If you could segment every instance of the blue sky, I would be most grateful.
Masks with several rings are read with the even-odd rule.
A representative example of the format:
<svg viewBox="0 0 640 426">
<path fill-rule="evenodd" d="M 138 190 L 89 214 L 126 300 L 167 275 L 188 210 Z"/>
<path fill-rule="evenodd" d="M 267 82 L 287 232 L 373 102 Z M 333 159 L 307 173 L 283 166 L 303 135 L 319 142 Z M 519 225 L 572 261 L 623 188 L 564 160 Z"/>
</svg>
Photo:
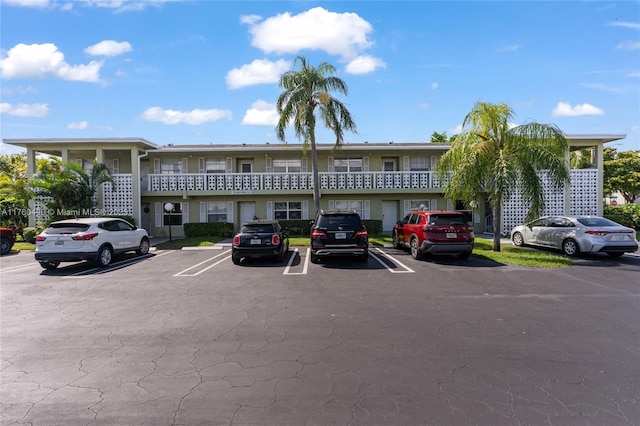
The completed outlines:
<svg viewBox="0 0 640 426">
<path fill-rule="evenodd" d="M 333 64 L 350 89 L 347 97 L 341 96 L 357 122 L 358 134 L 346 133 L 346 142 L 427 142 L 434 131 L 454 135 L 476 101 L 505 102 L 515 110 L 514 125 L 532 120 L 555 124 L 567 134 L 627 134 L 626 139 L 609 145 L 621 150 L 640 149 L 640 1 L 442 1 L 160 1 L 88 0 L 84 1 L 0 0 L 1 138 L 72 138 L 141 137 L 157 144 L 227 144 L 277 142 L 274 132 L 279 75 L 291 68 L 295 55 L 304 55 L 314 65 L 324 61 Z M 334 143 L 331 133 L 318 127 L 318 141 Z M 19 152 L 19 148 L 1 144 L 0 153 Z M 287 134 L 288 143 L 298 143 L 292 132 Z"/>
</svg>

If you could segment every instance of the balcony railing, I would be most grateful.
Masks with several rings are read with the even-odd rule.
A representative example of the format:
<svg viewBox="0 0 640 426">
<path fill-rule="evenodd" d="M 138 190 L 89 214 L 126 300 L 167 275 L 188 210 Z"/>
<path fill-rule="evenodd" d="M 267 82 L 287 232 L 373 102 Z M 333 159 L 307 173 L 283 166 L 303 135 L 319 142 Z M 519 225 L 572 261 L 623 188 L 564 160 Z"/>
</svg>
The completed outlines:
<svg viewBox="0 0 640 426">
<path fill-rule="evenodd" d="M 210 173 L 188 173 L 184 174 L 151 174 L 147 176 L 147 187 L 143 189 L 151 192 L 168 191 L 230 191 L 235 192 L 258 191 L 272 191 L 309 190 L 313 189 L 313 180 L 312 173 Z M 422 171 L 418 172 L 397 171 L 395 172 L 361 172 L 339 173 L 323 172 L 319 173 L 321 190 L 368 190 L 383 189 L 387 190 L 404 189 L 440 189 L 440 182 L 435 172 Z"/>
</svg>

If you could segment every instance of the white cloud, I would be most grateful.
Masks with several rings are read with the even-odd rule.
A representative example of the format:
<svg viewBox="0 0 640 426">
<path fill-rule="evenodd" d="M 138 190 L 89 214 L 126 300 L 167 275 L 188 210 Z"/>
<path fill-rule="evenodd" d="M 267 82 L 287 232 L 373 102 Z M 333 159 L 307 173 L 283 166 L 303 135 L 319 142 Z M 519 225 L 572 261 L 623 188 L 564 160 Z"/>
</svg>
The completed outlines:
<svg viewBox="0 0 640 426">
<path fill-rule="evenodd" d="M 83 51 L 89 55 L 96 56 L 115 56 L 132 51 L 133 50 L 131 44 L 127 42 L 119 42 L 112 40 L 105 40 L 98 43 L 88 47 Z"/>
<path fill-rule="evenodd" d="M 49 0 L 2 0 L 2 4 L 6 6 L 13 6 L 24 7 L 39 8 L 41 9 L 49 7 L 50 3 Z"/>
<path fill-rule="evenodd" d="M 633 22 L 617 21 L 615 22 L 611 22 L 610 25 L 612 26 L 616 26 L 634 29 L 640 30 L 640 23 Z"/>
<path fill-rule="evenodd" d="M 458 124 L 457 126 L 449 130 L 449 134 L 452 135 L 456 135 L 460 134 L 463 130 L 463 126 L 462 124 Z"/>
<path fill-rule="evenodd" d="M 251 108 L 247 110 L 242 121 L 242 125 L 267 125 L 274 126 L 278 123 L 279 117 L 275 104 L 271 104 L 262 100 L 258 100 L 252 104 Z"/>
<path fill-rule="evenodd" d="M 67 125 L 67 129 L 80 130 L 88 129 L 89 125 L 88 121 L 82 121 L 80 122 L 72 122 Z"/>
<path fill-rule="evenodd" d="M 208 122 L 215 121 L 222 119 L 231 119 L 232 115 L 231 111 L 227 110 L 209 109 L 211 110 L 195 109 L 187 112 L 172 110 L 165 110 L 159 107 L 152 107 L 143 112 L 141 118 L 146 121 L 156 122 L 160 122 L 171 125 L 183 123 L 183 124 L 198 125 Z"/>
<path fill-rule="evenodd" d="M 435 82 L 434 81 L 431 85 L 431 89 L 434 90 L 435 90 L 439 87 L 439 83 Z"/>
<path fill-rule="evenodd" d="M 7 52 L 7 56 L 0 61 L 1 77 L 8 79 L 41 79 L 49 77 L 75 81 L 100 82 L 99 73 L 104 62 L 94 60 L 85 65 L 70 65 L 65 61 L 63 53 L 59 51 L 56 45 L 51 43 L 26 45 L 21 43 L 16 45 Z"/>
<path fill-rule="evenodd" d="M 23 95 L 28 94 L 37 94 L 39 90 L 32 86 L 25 86 L 27 87 L 20 86 L 15 87 L 1 87 L 0 89 L 3 96 Z"/>
<path fill-rule="evenodd" d="M 266 19 L 260 22 L 248 20 L 251 26 L 252 45 L 266 53 L 289 54 L 296 53 L 303 49 L 322 50 L 333 55 L 338 55 L 344 58 L 353 58 L 366 49 L 372 46 L 372 42 L 367 39 L 367 35 L 372 32 L 372 25 L 354 13 L 338 13 L 330 12 L 321 7 L 317 7 L 293 16 L 287 12 Z"/>
<path fill-rule="evenodd" d="M 633 41 L 629 40 L 625 40 L 627 41 L 622 42 L 617 45 L 615 49 L 618 50 L 636 50 L 640 49 L 640 42 Z"/>
<path fill-rule="evenodd" d="M 0 103 L 0 113 L 5 114 L 5 113 L 12 116 L 27 117 L 44 117 L 48 115 L 49 111 L 47 104 L 20 104 L 14 105 L 7 103 Z"/>
<path fill-rule="evenodd" d="M 367 55 L 363 55 L 357 57 L 349 62 L 346 67 L 346 72 L 350 74 L 365 74 L 373 72 L 378 68 L 382 68 L 386 67 L 386 63 L 380 59 Z"/>
<path fill-rule="evenodd" d="M 290 62 L 282 59 L 274 62 L 265 59 L 263 60 L 255 60 L 249 64 L 229 71 L 226 76 L 226 82 L 228 87 L 232 89 L 259 84 L 272 83 L 278 82 L 281 74 L 289 70 L 290 66 Z"/>
<path fill-rule="evenodd" d="M 261 20 L 263 18 L 259 15 L 242 15 L 240 18 L 240 23 L 252 25 Z"/>
<path fill-rule="evenodd" d="M 499 47 L 497 50 L 499 52 L 511 52 L 519 50 L 522 46 L 518 44 L 510 44 L 512 45 L 507 45 Z"/>
<path fill-rule="evenodd" d="M 592 105 L 586 103 L 579 105 L 572 106 L 568 103 L 563 102 L 559 102 L 553 110 L 552 115 L 554 117 L 579 116 L 588 115 L 603 115 L 604 111 L 599 108 Z"/>
</svg>

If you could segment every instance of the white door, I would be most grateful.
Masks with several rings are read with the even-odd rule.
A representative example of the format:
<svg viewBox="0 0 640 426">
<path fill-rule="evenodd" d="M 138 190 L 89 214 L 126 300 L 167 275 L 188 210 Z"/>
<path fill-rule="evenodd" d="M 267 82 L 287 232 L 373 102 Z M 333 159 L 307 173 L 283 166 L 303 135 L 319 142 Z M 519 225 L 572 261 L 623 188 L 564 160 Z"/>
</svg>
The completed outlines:
<svg viewBox="0 0 640 426">
<path fill-rule="evenodd" d="M 255 215 L 255 202 L 239 202 L 240 218 L 240 226 L 244 223 L 253 219 Z"/>
<path fill-rule="evenodd" d="M 398 219 L 398 201 L 382 201 L 382 207 L 383 219 L 382 217 L 383 225 L 383 232 L 387 233 L 391 233 L 395 224 Z"/>
</svg>

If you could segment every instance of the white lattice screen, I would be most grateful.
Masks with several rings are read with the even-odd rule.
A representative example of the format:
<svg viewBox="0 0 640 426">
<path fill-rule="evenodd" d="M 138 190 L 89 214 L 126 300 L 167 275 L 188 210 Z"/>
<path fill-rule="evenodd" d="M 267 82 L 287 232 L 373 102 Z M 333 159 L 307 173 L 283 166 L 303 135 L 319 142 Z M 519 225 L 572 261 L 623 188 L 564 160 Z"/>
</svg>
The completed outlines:
<svg viewBox="0 0 640 426">
<path fill-rule="evenodd" d="M 124 215 L 133 216 L 133 183 L 131 174 L 120 174 L 111 176 L 114 184 L 113 186 L 109 183 L 102 184 L 103 202 L 101 207 L 105 215 Z"/>
<path fill-rule="evenodd" d="M 565 197 L 564 190 L 556 188 L 551 183 L 547 176 L 547 172 L 541 172 L 545 205 L 542 215 L 560 215 L 564 214 L 577 215 L 596 215 L 598 204 L 597 189 L 598 171 L 594 169 L 570 170 L 570 185 L 569 192 L 570 212 L 565 212 Z M 507 234 L 515 226 L 523 224 L 530 205 L 523 202 L 521 189 L 516 189 L 508 201 L 503 202 L 502 219 L 502 235 Z"/>
</svg>

